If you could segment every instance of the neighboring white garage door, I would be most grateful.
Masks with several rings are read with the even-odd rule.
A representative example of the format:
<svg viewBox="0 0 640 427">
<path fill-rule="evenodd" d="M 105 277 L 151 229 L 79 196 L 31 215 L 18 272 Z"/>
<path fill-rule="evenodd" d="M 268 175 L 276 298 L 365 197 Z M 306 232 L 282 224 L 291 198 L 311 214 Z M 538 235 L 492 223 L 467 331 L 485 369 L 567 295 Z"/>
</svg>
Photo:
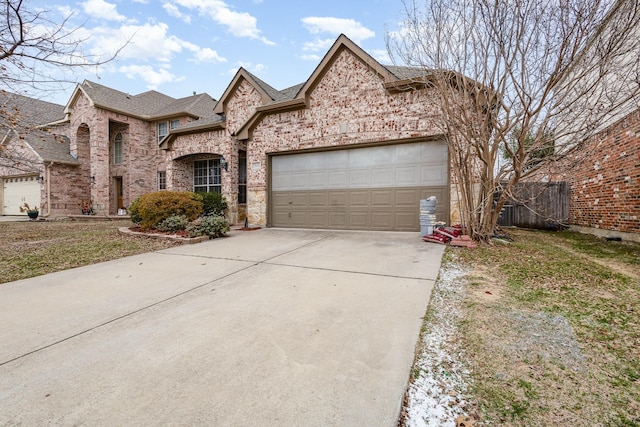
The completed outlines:
<svg viewBox="0 0 640 427">
<path fill-rule="evenodd" d="M 419 142 L 413 143 L 272 156 L 271 171 L 270 225 L 277 227 L 291 227 L 368 230 L 419 231 L 419 200 L 434 195 L 438 198 L 437 219 L 446 222 L 449 213 L 448 150 L 444 142 Z"/>
<path fill-rule="evenodd" d="M 25 215 L 20 212 L 20 207 L 26 202 L 31 207 L 37 206 L 40 207 L 41 198 L 40 197 L 40 185 L 37 176 L 26 176 L 28 177 L 6 178 L 3 179 L 3 215 Z"/>
</svg>

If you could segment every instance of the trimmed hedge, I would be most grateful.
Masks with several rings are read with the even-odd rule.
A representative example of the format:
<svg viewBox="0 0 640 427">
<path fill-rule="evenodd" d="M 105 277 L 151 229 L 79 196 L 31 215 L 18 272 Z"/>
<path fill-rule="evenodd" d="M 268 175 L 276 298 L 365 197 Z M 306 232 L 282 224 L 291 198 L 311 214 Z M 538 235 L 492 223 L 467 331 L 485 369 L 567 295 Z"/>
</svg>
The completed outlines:
<svg viewBox="0 0 640 427">
<path fill-rule="evenodd" d="M 156 228 L 158 224 L 170 217 L 183 215 L 189 222 L 194 220 L 203 212 L 203 203 L 197 197 L 195 193 L 184 191 L 180 192 L 174 191 L 157 191 L 144 194 L 134 201 L 129 208 L 131 220 L 145 230 Z"/>
<path fill-rule="evenodd" d="M 228 207 L 226 199 L 222 194 L 214 192 L 197 192 L 195 197 L 203 203 L 203 210 L 202 215 L 205 216 L 211 215 L 218 216 L 225 216 Z"/>
<path fill-rule="evenodd" d="M 219 237 L 224 237 L 230 230 L 230 226 L 224 217 L 220 216 L 209 215 L 199 218 L 190 225 L 187 229 L 190 235 L 194 237 L 201 236 L 209 236 L 211 239 Z"/>
</svg>

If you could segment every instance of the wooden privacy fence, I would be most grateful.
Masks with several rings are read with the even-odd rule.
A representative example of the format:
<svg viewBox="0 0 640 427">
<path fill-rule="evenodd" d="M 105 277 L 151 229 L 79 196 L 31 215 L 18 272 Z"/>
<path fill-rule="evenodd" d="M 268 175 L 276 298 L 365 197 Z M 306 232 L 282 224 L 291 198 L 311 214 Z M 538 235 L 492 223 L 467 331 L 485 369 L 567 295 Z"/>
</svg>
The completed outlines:
<svg viewBox="0 0 640 427">
<path fill-rule="evenodd" d="M 538 229 L 560 229 L 568 226 L 569 212 L 569 182 L 524 182 L 516 185 L 512 199 L 505 204 L 497 225 L 506 226 L 513 226 Z"/>
</svg>

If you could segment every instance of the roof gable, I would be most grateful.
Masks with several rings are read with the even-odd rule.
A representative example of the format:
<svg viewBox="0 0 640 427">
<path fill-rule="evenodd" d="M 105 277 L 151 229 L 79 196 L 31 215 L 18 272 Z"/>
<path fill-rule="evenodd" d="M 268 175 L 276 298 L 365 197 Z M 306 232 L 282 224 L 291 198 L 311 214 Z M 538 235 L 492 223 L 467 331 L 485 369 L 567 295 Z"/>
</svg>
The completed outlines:
<svg viewBox="0 0 640 427">
<path fill-rule="evenodd" d="M 248 139 L 250 133 L 258 124 L 265 115 L 308 107 L 308 97 L 343 51 L 347 50 L 359 60 L 380 76 L 385 88 L 390 91 L 400 90 L 408 85 L 424 84 L 425 78 L 425 70 L 406 67 L 384 66 L 342 33 L 336 40 L 309 78 L 303 83 L 281 90 L 275 89 L 243 68 L 240 68 L 228 86 L 215 107 L 214 112 L 220 115 L 223 121 L 227 103 L 242 82 L 246 81 L 254 87 L 261 97 L 261 105 L 251 112 L 249 118 L 235 134 L 240 139 Z M 200 131 L 207 128 L 207 121 L 199 120 L 191 124 L 192 128 Z M 219 127 L 225 125 L 219 121 L 209 122 L 211 126 Z"/>
<path fill-rule="evenodd" d="M 381 64 L 369 54 L 342 33 L 337 39 L 308 79 L 302 86 L 298 92 L 297 97 L 302 97 L 306 98 L 317 84 L 321 81 L 323 76 L 327 72 L 339 55 L 342 50 L 347 49 L 357 58 L 379 75 L 384 81 L 397 80 L 398 78 L 386 67 Z"/>
<path fill-rule="evenodd" d="M 226 104 L 236 91 L 243 80 L 246 81 L 253 86 L 260 95 L 264 105 L 273 101 L 272 97 L 278 91 L 266 83 L 254 76 L 242 67 L 236 73 L 234 77 L 223 93 L 214 110 L 215 113 L 222 115 L 225 113 Z"/>
</svg>

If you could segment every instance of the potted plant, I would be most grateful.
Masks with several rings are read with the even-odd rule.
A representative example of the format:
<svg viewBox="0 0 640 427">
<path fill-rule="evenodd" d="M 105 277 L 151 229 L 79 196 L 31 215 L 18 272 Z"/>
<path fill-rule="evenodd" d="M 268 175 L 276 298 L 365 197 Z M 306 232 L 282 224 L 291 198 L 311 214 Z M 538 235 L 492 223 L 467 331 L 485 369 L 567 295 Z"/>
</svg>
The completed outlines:
<svg viewBox="0 0 640 427">
<path fill-rule="evenodd" d="M 91 199 L 87 200 L 82 200 L 79 204 L 80 208 L 81 206 L 81 211 L 83 215 L 95 215 L 95 213 Z"/>
<path fill-rule="evenodd" d="M 25 202 L 23 206 L 19 207 L 21 212 L 26 212 L 29 218 L 32 219 L 37 219 L 39 212 L 38 206 L 30 207 L 28 203 Z"/>
</svg>

